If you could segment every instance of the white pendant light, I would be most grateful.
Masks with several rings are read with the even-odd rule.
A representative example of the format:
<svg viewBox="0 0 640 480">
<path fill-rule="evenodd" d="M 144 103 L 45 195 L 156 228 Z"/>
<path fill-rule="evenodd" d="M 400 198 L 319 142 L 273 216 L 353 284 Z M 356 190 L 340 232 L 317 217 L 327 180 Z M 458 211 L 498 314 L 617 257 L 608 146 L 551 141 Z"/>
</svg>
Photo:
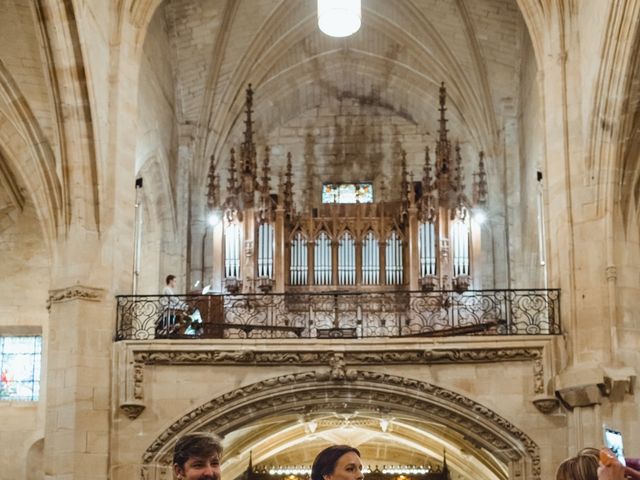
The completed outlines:
<svg viewBox="0 0 640 480">
<path fill-rule="evenodd" d="M 361 0 L 318 0 L 317 4 L 318 24 L 321 31 L 327 35 L 334 37 L 344 37 L 349 36 L 358 31 L 361 25 Z"/>
</svg>

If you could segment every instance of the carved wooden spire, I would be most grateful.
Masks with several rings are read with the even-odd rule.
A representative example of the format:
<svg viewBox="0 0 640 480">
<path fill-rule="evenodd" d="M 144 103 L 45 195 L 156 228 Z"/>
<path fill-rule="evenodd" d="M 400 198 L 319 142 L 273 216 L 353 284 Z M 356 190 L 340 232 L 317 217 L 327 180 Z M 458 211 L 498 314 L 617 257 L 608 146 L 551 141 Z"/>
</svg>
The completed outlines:
<svg viewBox="0 0 640 480">
<path fill-rule="evenodd" d="M 409 195 L 410 188 L 407 167 L 406 155 L 406 151 L 403 150 L 401 154 L 401 183 L 400 187 L 401 191 L 401 201 L 403 206 L 403 210 L 406 210 L 408 208 L 410 200 Z"/>
<path fill-rule="evenodd" d="M 289 215 L 293 215 L 294 212 L 293 207 L 293 195 L 292 168 L 292 156 L 289 151 L 287 154 L 287 163 L 285 176 L 285 180 L 283 186 L 283 193 L 284 199 L 283 203 L 285 212 Z"/>
<path fill-rule="evenodd" d="M 238 198 L 239 188 L 236 177 L 236 168 L 235 149 L 231 148 L 231 152 L 229 170 L 229 174 L 227 182 L 227 197 L 225 200 L 223 207 L 226 217 L 230 222 L 236 218 L 241 219 L 243 214 L 240 210 L 239 200 Z"/>
<path fill-rule="evenodd" d="M 455 191 L 459 194 L 464 191 L 463 174 L 463 168 L 461 155 L 460 150 L 460 146 L 458 142 L 456 142 L 455 149 L 455 166 L 454 187 Z"/>
<path fill-rule="evenodd" d="M 271 220 L 272 209 L 270 179 L 270 168 L 269 164 L 270 160 L 270 148 L 266 146 L 263 160 L 261 181 L 260 190 L 261 195 L 259 217 L 260 221 L 262 222 Z"/>
<path fill-rule="evenodd" d="M 422 196 L 420 200 L 420 217 L 423 222 L 434 222 L 437 215 L 437 199 L 434 194 L 435 187 L 433 178 L 429 147 L 425 147 L 425 163 L 423 168 L 422 189 Z"/>
<path fill-rule="evenodd" d="M 487 175 L 486 174 L 484 159 L 484 152 L 480 150 L 479 156 L 479 160 L 478 171 L 475 173 L 476 181 L 474 185 L 474 200 L 477 204 L 482 205 L 486 203 L 488 195 Z"/>
<path fill-rule="evenodd" d="M 236 175 L 236 169 L 235 150 L 233 147 L 230 152 L 231 153 L 230 157 L 229 176 L 227 182 L 227 196 L 234 196 L 237 194 L 238 190 Z"/>
<path fill-rule="evenodd" d="M 455 166 L 454 189 L 456 193 L 455 198 L 455 205 L 452 211 L 452 219 L 455 211 L 455 215 L 462 219 L 466 216 L 466 211 L 469 206 L 469 202 L 464 190 L 465 189 L 463 167 L 459 143 L 456 141 L 455 152 Z"/>
<path fill-rule="evenodd" d="M 439 110 L 440 114 L 439 123 L 439 131 L 435 154 L 436 154 L 436 175 L 442 173 L 446 174 L 449 172 L 451 153 L 451 144 L 448 138 L 448 134 L 446 114 L 446 89 L 443 81 L 439 90 L 439 99 L 440 105 Z"/>
<path fill-rule="evenodd" d="M 256 150 L 253 135 L 254 135 L 253 128 L 253 121 L 252 117 L 253 111 L 253 93 L 252 86 L 250 83 L 246 91 L 245 114 L 246 117 L 244 122 L 245 124 L 244 139 L 242 146 L 245 157 L 241 160 L 244 162 L 242 166 L 244 168 L 255 173 L 256 166 L 255 162 L 256 156 Z"/>
<path fill-rule="evenodd" d="M 270 165 L 269 167 L 270 159 L 270 148 L 266 145 L 262 168 L 261 185 L 260 189 L 263 196 L 270 194 Z"/>
<path fill-rule="evenodd" d="M 423 169 L 423 177 L 422 181 L 423 187 L 423 193 L 430 193 L 434 190 L 432 170 L 429 147 L 428 145 L 425 149 L 425 163 Z"/>
<path fill-rule="evenodd" d="M 210 164 L 208 173 L 207 198 L 207 207 L 210 212 L 219 206 L 219 176 L 215 174 L 215 166 L 214 155 L 211 155 L 210 160 Z"/>
<path fill-rule="evenodd" d="M 257 158 L 256 149 L 253 137 L 253 122 L 252 118 L 253 108 L 253 91 L 250 83 L 246 91 L 246 112 L 244 139 L 240 151 L 241 155 L 240 162 L 242 196 L 244 208 L 249 208 L 253 206 L 254 202 L 255 192 L 259 187 L 257 176 Z"/>
</svg>

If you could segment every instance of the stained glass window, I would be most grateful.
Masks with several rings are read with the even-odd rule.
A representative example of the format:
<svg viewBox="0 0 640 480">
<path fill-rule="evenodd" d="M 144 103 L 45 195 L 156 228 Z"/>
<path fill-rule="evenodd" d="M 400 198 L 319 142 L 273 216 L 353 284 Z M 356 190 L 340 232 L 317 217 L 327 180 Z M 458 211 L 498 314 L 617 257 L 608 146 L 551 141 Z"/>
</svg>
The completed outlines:
<svg viewBox="0 0 640 480">
<path fill-rule="evenodd" d="M 41 358 L 42 338 L 38 336 L 0 336 L 0 401 L 37 401 L 39 397 L 41 366 Z"/>
<path fill-rule="evenodd" d="M 322 191 L 322 203 L 339 203 L 343 204 L 362 203 L 373 203 L 373 183 L 324 183 Z"/>
</svg>

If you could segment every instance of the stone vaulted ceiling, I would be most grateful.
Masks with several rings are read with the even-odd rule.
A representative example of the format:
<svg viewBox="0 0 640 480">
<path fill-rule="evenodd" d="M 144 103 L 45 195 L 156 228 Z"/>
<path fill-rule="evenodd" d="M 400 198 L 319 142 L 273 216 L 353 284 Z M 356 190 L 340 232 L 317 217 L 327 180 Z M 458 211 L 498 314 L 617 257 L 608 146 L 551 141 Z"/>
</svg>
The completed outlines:
<svg viewBox="0 0 640 480">
<path fill-rule="evenodd" d="M 519 65 L 524 24 L 515 0 L 367 0 L 363 1 L 363 26 L 357 34 L 347 39 L 333 39 L 322 34 L 316 26 L 316 0 L 254 0 L 248 1 L 214 0 L 167 0 L 156 13 L 165 17 L 175 80 L 175 110 L 178 123 L 189 132 L 187 141 L 195 159 L 193 174 L 198 178 L 206 171 L 209 155 L 226 158 L 229 147 L 241 136 L 244 89 L 251 82 L 255 90 L 255 116 L 259 134 L 265 135 L 276 127 L 329 99 L 349 98 L 391 110 L 415 124 L 435 130 L 439 85 L 443 80 L 448 88 L 450 125 L 473 150 L 499 151 L 502 114 L 513 105 L 517 97 Z"/>
</svg>

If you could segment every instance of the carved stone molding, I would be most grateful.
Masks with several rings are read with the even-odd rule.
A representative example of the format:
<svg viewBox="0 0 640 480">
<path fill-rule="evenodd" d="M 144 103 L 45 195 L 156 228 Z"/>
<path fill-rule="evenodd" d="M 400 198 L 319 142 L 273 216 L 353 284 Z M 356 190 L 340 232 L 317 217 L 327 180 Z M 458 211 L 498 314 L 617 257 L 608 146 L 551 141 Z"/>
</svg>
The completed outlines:
<svg viewBox="0 0 640 480">
<path fill-rule="evenodd" d="M 614 265 L 610 265 L 606 267 L 605 272 L 607 280 L 616 280 L 617 278 L 617 267 Z"/>
<path fill-rule="evenodd" d="M 635 388 L 636 374 L 634 369 L 627 367 L 616 368 L 606 367 L 603 372 L 604 388 L 605 395 L 607 395 L 611 401 L 623 401 L 625 394 L 632 394 Z"/>
<path fill-rule="evenodd" d="M 616 402 L 623 400 L 624 396 L 633 392 L 635 386 L 636 374 L 635 369 L 628 367 L 606 367 L 596 364 L 583 364 L 569 368 L 554 378 L 554 386 L 556 394 L 562 401 L 567 408 L 585 407 L 602 403 L 603 398 L 608 397 L 610 401 Z"/>
<path fill-rule="evenodd" d="M 541 357 L 534 359 L 534 392 L 537 396 L 544 393 L 544 369 L 543 362 Z"/>
<path fill-rule="evenodd" d="M 531 468 L 531 478 L 540 479 L 540 465 L 539 448 L 531 438 L 508 421 L 490 409 L 461 394 L 418 380 L 376 372 L 345 369 L 339 357 L 334 357 L 334 364 L 329 371 L 312 371 L 275 377 L 228 392 L 198 407 L 179 419 L 158 436 L 143 455 L 143 463 L 169 464 L 174 441 L 178 436 L 195 428 L 213 431 L 223 436 L 257 419 L 271 415 L 275 412 L 297 412 L 303 414 L 309 407 L 336 410 L 347 408 L 364 410 L 389 409 L 423 417 L 429 421 L 435 421 L 460 433 L 472 443 L 486 449 L 505 463 L 528 460 Z"/>
<path fill-rule="evenodd" d="M 145 405 L 140 402 L 132 402 L 130 403 L 124 403 L 120 405 L 120 407 L 129 419 L 133 420 L 137 418 L 142 412 L 146 407 Z"/>
<path fill-rule="evenodd" d="M 541 347 L 512 348 L 440 349 L 384 350 L 361 352 L 304 351 L 300 352 L 274 351 L 233 350 L 183 351 L 178 350 L 146 351 L 133 351 L 133 382 L 134 400 L 143 401 L 144 365 L 244 365 L 267 366 L 295 365 L 314 366 L 330 366 L 331 372 L 328 378 L 332 380 L 343 380 L 348 373 L 347 366 L 378 365 L 463 364 L 515 361 L 534 361 L 534 393 L 539 394 L 544 393 L 544 371 Z"/>
<path fill-rule="evenodd" d="M 532 402 L 539 411 L 544 414 L 549 414 L 557 410 L 560 404 L 559 400 L 555 397 L 547 396 L 540 396 L 535 398 Z"/>
<path fill-rule="evenodd" d="M 363 352 L 339 352 L 347 365 L 403 364 L 439 364 L 462 363 L 485 363 L 511 361 L 526 361 L 542 359 L 542 347 L 533 348 L 488 348 L 466 349 L 442 349 L 382 350 Z M 263 365 L 267 366 L 282 365 L 326 365 L 335 354 L 334 352 L 307 351 L 300 352 L 278 351 L 231 350 L 188 351 L 165 350 L 161 351 L 134 351 L 134 361 L 148 365 L 178 365 L 182 364 L 225 365 Z"/>
<path fill-rule="evenodd" d="M 51 305 L 55 303 L 60 303 L 75 300 L 81 300 L 97 302 L 103 300 L 106 290 L 97 288 L 80 285 L 74 285 L 76 286 L 67 287 L 62 289 L 50 290 L 47 305 L 47 309 L 50 309 Z"/>
</svg>

